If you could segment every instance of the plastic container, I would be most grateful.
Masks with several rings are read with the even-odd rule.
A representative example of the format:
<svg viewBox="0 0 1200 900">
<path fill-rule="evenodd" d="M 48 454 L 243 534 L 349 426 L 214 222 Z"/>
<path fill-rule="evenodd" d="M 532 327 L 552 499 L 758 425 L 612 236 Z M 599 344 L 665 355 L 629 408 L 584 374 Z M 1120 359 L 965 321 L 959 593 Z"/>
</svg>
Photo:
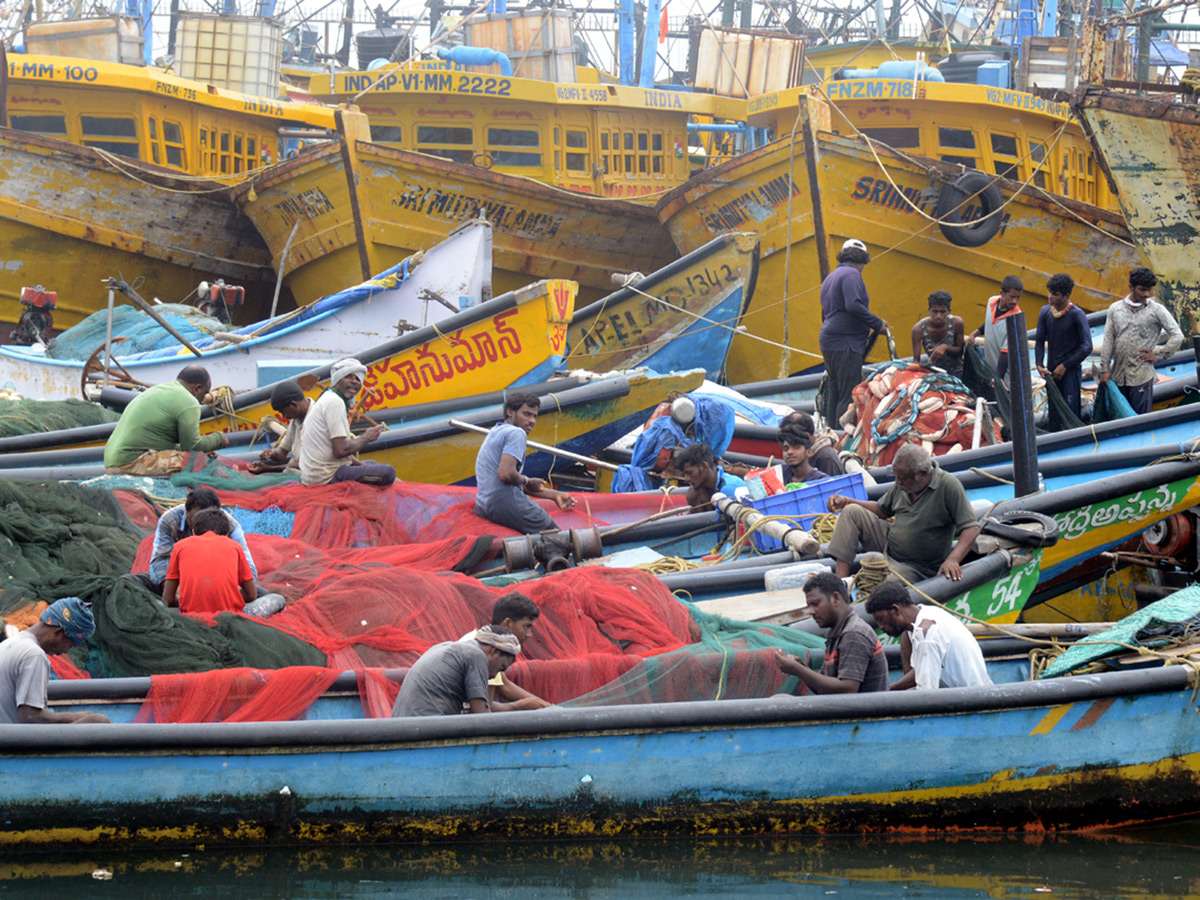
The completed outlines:
<svg viewBox="0 0 1200 900">
<path fill-rule="evenodd" d="M 279 96 L 282 50 L 282 25 L 275 20 L 258 17 L 181 12 L 176 33 L 176 55 L 175 70 L 180 77 L 210 84 L 249 95 L 274 99 Z"/>
<path fill-rule="evenodd" d="M 828 512 L 827 505 L 829 498 L 837 493 L 854 499 L 867 500 L 865 483 L 861 472 L 823 479 L 801 489 L 782 493 L 759 500 L 749 500 L 746 505 L 764 515 L 783 516 L 796 519 L 797 526 L 807 530 L 815 517 Z M 783 549 L 782 542 L 756 531 L 752 537 L 755 548 L 764 553 L 774 552 Z"/>
<path fill-rule="evenodd" d="M 764 574 L 764 586 L 766 591 L 778 591 L 794 589 L 802 589 L 812 575 L 816 573 L 829 570 L 828 566 L 822 563 L 810 562 L 776 568 L 769 568 Z"/>
</svg>

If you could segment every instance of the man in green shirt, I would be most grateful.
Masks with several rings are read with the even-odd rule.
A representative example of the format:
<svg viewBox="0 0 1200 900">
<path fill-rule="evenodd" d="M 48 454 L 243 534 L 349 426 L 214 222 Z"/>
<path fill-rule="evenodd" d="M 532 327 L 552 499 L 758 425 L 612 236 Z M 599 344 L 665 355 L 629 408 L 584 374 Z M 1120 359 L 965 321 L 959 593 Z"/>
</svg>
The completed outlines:
<svg viewBox="0 0 1200 900">
<path fill-rule="evenodd" d="M 212 387 L 207 370 L 199 366 L 188 366 L 180 371 L 175 381 L 153 386 L 132 401 L 122 414 L 105 448 L 104 460 L 107 473 L 159 477 L 182 471 L 190 451 L 210 452 L 225 448 L 229 443 L 224 433 L 215 432 L 201 437 L 199 433 L 200 403 Z"/>
<path fill-rule="evenodd" d="M 960 565 L 981 530 L 962 486 L 955 477 L 936 467 L 929 453 L 919 445 L 907 444 L 897 452 L 892 464 L 894 485 L 878 502 L 858 500 L 839 495 L 829 498 L 828 509 L 840 513 L 827 551 L 836 561 L 837 575 L 846 577 L 857 552 L 885 552 L 893 572 L 912 583 L 939 574 L 956 581 L 962 578 Z M 886 520 L 895 517 L 890 525 Z"/>
</svg>

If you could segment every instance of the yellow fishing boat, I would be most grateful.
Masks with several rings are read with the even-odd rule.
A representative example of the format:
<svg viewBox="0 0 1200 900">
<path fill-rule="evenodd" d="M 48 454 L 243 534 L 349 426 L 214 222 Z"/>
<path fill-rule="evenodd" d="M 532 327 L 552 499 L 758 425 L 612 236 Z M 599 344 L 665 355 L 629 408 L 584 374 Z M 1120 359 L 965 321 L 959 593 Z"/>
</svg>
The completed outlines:
<svg viewBox="0 0 1200 900">
<path fill-rule="evenodd" d="M 495 238 L 495 285 L 507 290 L 537 278 L 564 277 L 580 282 L 582 299 L 593 300 L 611 291 L 611 272 L 656 271 L 679 255 L 652 209 L 659 196 L 688 179 L 687 122 L 692 112 L 740 112 L 744 104 L 711 96 L 592 82 L 568 84 L 443 69 L 394 67 L 313 78 L 313 95 L 333 103 L 356 103 L 369 122 L 369 129 L 346 113 L 342 147 L 319 147 L 257 174 L 235 194 L 271 251 L 273 263 L 300 303 L 319 294 L 328 284 L 355 281 L 441 239 L 462 220 L 482 213 L 493 223 Z"/>
<path fill-rule="evenodd" d="M 4 247 L 0 276 L 0 320 L 18 321 L 20 288 L 39 284 L 58 292 L 59 327 L 68 327 L 103 304 L 100 279 L 121 274 L 128 281 L 144 277 L 164 301 L 180 301 L 203 280 L 219 278 L 247 287 L 247 305 L 238 317 L 261 318 L 269 313 L 274 281 L 268 250 L 225 195 L 224 186 L 279 158 L 282 128 L 332 128 L 332 111 L 316 105 L 254 98 L 142 67 L 53 56 L 10 55 L 2 88 L 6 103 L 5 128 L 0 128 L 0 246 Z"/>
<path fill-rule="evenodd" d="M 928 293 L 947 289 L 954 298 L 954 311 L 973 328 L 982 321 L 984 305 L 1007 273 L 1025 279 L 1027 312 L 1044 303 L 1046 278 L 1059 271 L 1071 274 L 1079 286 L 1073 298 L 1087 310 L 1100 309 L 1124 293 L 1125 271 L 1142 261 L 1118 213 L 1035 186 L 1040 170 L 1023 139 L 1015 173 L 1020 181 L 982 173 L 959 162 L 926 157 L 831 133 L 837 113 L 820 98 L 795 90 L 751 99 L 749 121 L 783 130 L 781 139 L 704 172 L 663 198 L 657 211 L 681 251 L 690 251 L 725 230 L 755 230 L 763 243 L 758 285 L 742 323 L 747 333 L 734 337 L 726 366 L 730 383 L 775 378 L 822 364 L 818 342 L 820 282 L 845 238 L 865 240 L 874 258 L 864 273 L 874 310 L 902 337 L 925 312 Z M 1022 116 L 997 97 L 1012 129 Z M 900 93 L 912 83 L 882 82 L 882 91 Z M 975 122 L 980 129 L 995 119 L 978 111 Z M 977 146 L 992 146 L 985 129 L 975 138 Z M 1067 123 L 1065 110 L 1052 110 L 1060 127 Z M 882 341 L 873 358 L 884 359 Z"/>
</svg>

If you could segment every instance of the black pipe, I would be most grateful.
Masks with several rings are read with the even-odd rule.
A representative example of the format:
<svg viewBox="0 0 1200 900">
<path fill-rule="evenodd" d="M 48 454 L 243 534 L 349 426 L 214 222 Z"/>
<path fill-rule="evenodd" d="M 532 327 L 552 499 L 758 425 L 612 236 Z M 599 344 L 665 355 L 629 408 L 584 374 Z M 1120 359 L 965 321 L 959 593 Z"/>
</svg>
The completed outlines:
<svg viewBox="0 0 1200 900">
<path fill-rule="evenodd" d="M 1037 447 L 1032 401 L 1031 369 L 1025 341 L 1026 331 L 1024 313 L 1018 310 L 1010 315 L 1006 321 L 1008 354 L 1008 377 L 1011 388 L 1011 420 L 1008 424 L 1012 435 L 1015 495 L 1021 498 L 1038 492 Z"/>
</svg>

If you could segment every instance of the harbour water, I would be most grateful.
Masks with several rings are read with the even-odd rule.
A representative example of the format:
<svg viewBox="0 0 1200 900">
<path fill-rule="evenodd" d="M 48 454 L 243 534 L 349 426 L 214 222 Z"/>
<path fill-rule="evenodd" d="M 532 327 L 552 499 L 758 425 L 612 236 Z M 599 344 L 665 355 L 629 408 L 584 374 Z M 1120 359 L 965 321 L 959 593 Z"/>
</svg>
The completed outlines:
<svg viewBox="0 0 1200 900">
<path fill-rule="evenodd" d="M 900 897 L 957 900 L 977 898 L 1068 898 L 1072 899 L 1200 897 L 1200 820 L 1132 831 L 1079 835 L 999 835 L 992 837 L 816 837 L 568 842 L 549 844 L 487 843 L 417 847 L 369 846 L 271 850 L 193 849 L 187 852 L 65 852 L 56 856 L 0 854 L 0 897 L 84 900 L 88 898 L 253 898 L 264 900 L 360 900 L 399 897 L 426 900 L 552 900 L 670 900 L 674 898 L 775 897 L 853 900 Z"/>
</svg>

